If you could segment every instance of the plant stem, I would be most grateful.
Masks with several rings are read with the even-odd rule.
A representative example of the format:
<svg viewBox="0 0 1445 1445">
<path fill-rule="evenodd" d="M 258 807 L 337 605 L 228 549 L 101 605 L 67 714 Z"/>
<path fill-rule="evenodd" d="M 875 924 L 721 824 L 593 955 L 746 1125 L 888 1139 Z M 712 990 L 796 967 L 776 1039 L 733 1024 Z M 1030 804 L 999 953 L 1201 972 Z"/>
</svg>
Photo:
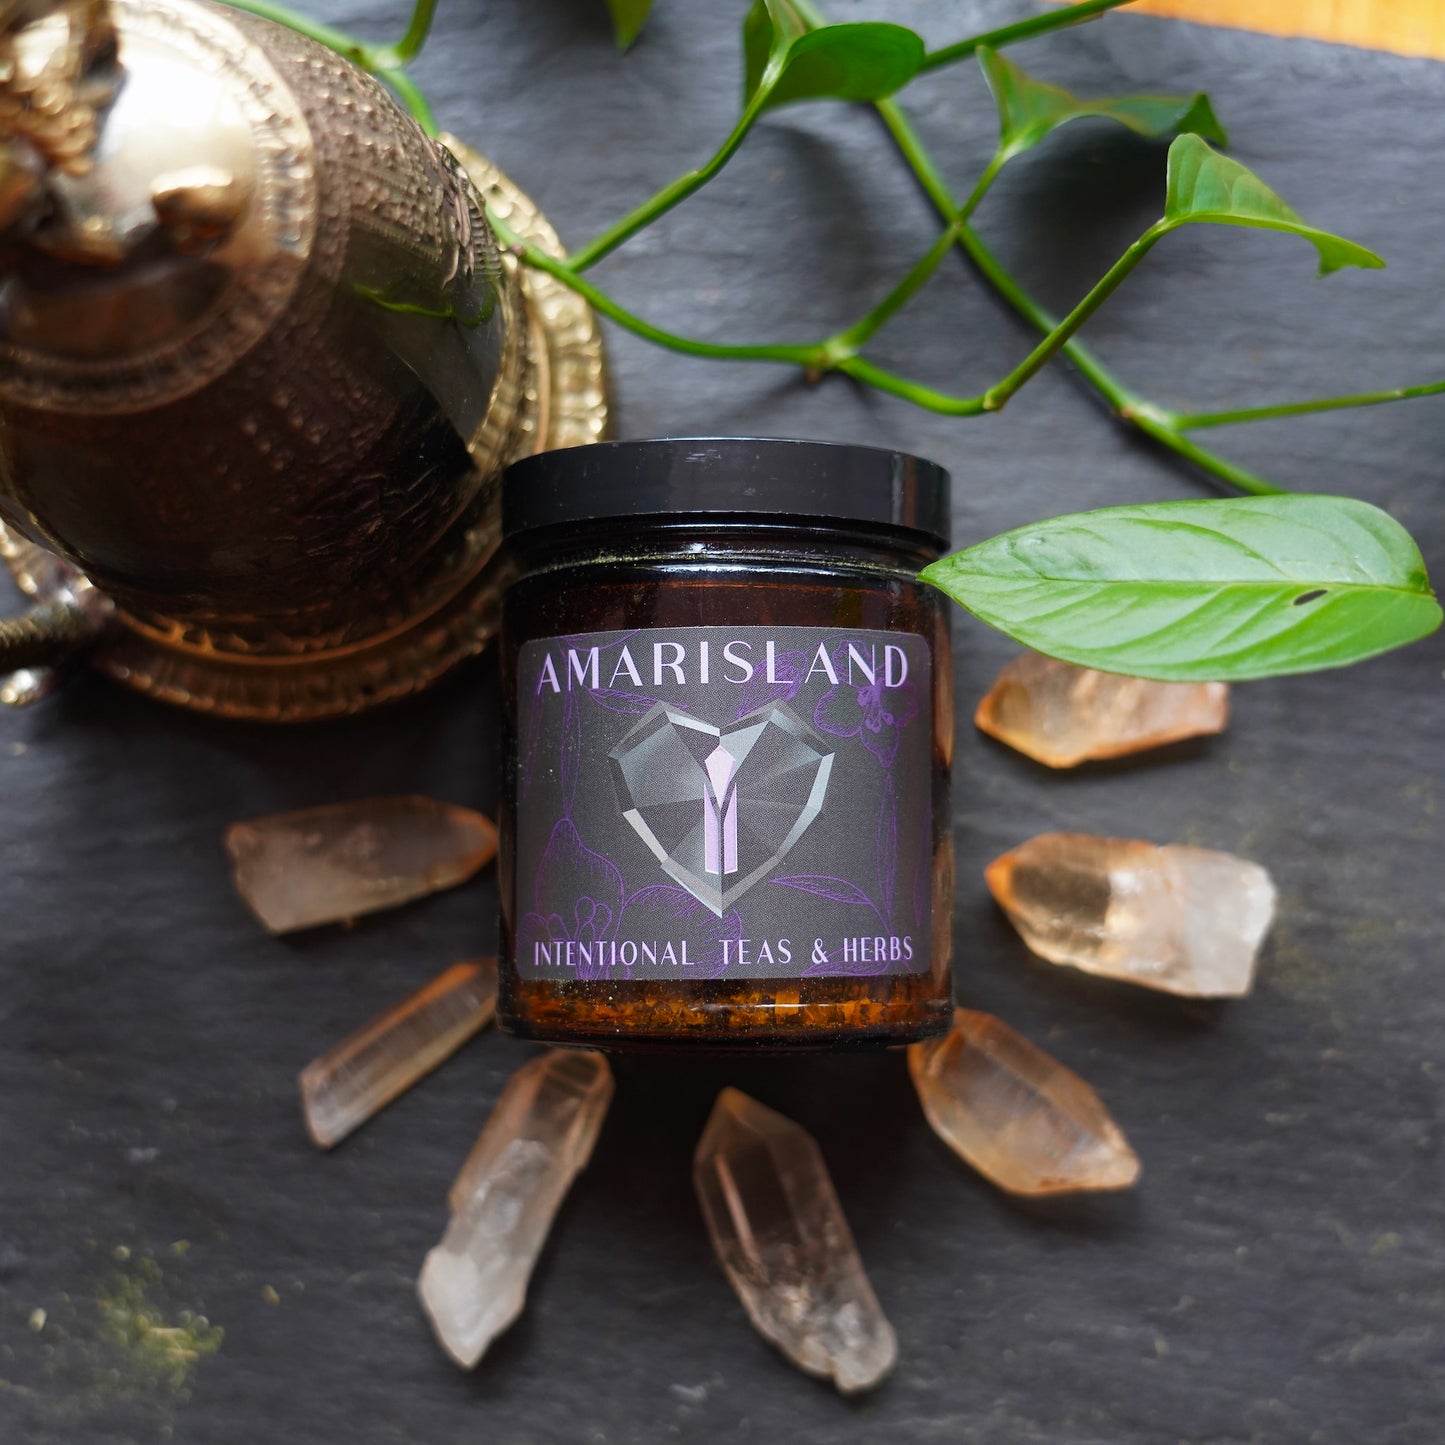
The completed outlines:
<svg viewBox="0 0 1445 1445">
<path fill-rule="evenodd" d="M 896 101 L 886 99 L 875 107 L 931 204 L 946 218 L 955 212 L 955 203 L 949 187 L 917 133 Z M 1009 305 L 1040 332 L 1049 333 L 1058 325 L 1058 318 L 1032 298 L 981 241 L 971 227 L 963 227 L 957 241 L 984 278 Z M 1061 350 L 1112 405 L 1119 406 L 1135 397 L 1082 342 L 1070 339 Z"/>
<path fill-rule="evenodd" d="M 567 263 L 549 255 L 511 230 L 500 218 L 489 212 L 488 218 L 501 243 L 515 250 L 525 264 L 555 277 L 599 312 L 639 337 L 670 350 L 697 357 L 722 360 L 777 362 L 801 367 L 813 377 L 834 370 L 929 410 L 951 416 L 972 416 L 987 411 L 985 396 L 961 397 L 939 391 L 899 375 L 858 356 L 839 355 L 831 340 L 813 344 L 728 344 L 707 342 L 664 330 L 634 314 L 577 272 Z"/>
<path fill-rule="evenodd" d="M 272 0 L 225 0 L 234 7 L 287 27 L 333 50 L 386 83 L 427 135 L 435 137 L 439 131 L 432 110 L 422 91 L 402 68 L 419 50 L 427 35 L 437 0 L 418 0 L 406 33 L 395 46 L 371 46 L 346 33 L 314 20 Z"/>
<path fill-rule="evenodd" d="M 997 48 L 1063 27 L 1083 22 L 1127 3 L 1131 0 L 1086 0 L 1080 3 L 1042 14 L 971 37 L 928 53 L 921 68 L 926 71 L 954 63 L 975 53 L 980 46 Z M 821 16 L 812 23 L 821 23 Z"/>
<path fill-rule="evenodd" d="M 765 104 L 772 87 L 766 82 L 758 86 L 733 129 L 716 153 L 703 165 L 679 177 L 572 254 L 570 264 L 577 273 L 590 268 L 639 231 L 684 200 L 716 176 L 737 151 Z M 996 47 L 1079 22 L 1125 4 L 1130 0 L 1087 0 L 968 38 L 932 54 L 925 59 L 924 70 L 946 65 L 975 52 L 981 44 Z M 795 0 L 795 10 L 812 27 L 827 24 L 820 10 L 809 0 Z"/>
<path fill-rule="evenodd" d="M 1445 393 L 1445 379 L 1432 382 L 1372 392 L 1358 393 L 1255 408 L 1239 409 L 1209 413 L 1173 413 L 1171 418 L 1173 427 L 1182 431 L 1276 419 L 1349 408 L 1364 407 Z"/>
<path fill-rule="evenodd" d="M 766 100 L 768 87 L 760 85 L 732 130 L 717 152 L 701 166 L 684 174 L 663 187 L 650 198 L 571 255 L 570 264 L 574 271 L 583 272 L 609 254 L 633 235 L 690 196 L 720 172 L 741 145 Z"/>
<path fill-rule="evenodd" d="M 256 15 L 296 31 L 335 51 L 355 63 L 365 65 L 368 47 L 350 35 L 269 0 L 225 0 L 233 7 Z"/>
<path fill-rule="evenodd" d="M 966 200 L 951 217 L 947 226 L 929 250 L 873 309 L 851 326 L 831 337 L 827 343 L 847 354 L 854 354 L 894 315 L 903 307 L 932 276 L 956 243 L 962 230 L 1006 160 L 1001 151 L 995 153 Z"/>
<path fill-rule="evenodd" d="M 441 133 L 429 103 L 424 94 L 408 74 L 400 68 L 376 71 L 378 78 L 391 87 L 398 99 L 428 137 L 435 138 Z"/>
<path fill-rule="evenodd" d="M 407 64 L 416 57 L 428 38 L 437 5 L 437 0 L 416 0 L 412 16 L 403 37 L 390 49 L 393 59 L 392 64 L 385 68 L 397 68 Z"/>
<path fill-rule="evenodd" d="M 1106 400 L 1120 420 L 1220 480 L 1250 495 L 1276 495 L 1283 490 L 1263 477 L 1191 441 L 1175 429 L 1174 414 L 1141 397 L 1119 379 L 1087 345 L 1073 337 L 1060 349 L 1080 374 Z M 960 236 L 960 245 L 981 275 L 1019 315 L 1042 332 L 1051 332 L 1059 322 L 1017 282 L 970 227 Z"/>
<path fill-rule="evenodd" d="M 1113 408 L 1120 419 L 1225 483 L 1252 494 L 1272 494 L 1281 490 L 1268 481 L 1191 441 L 1172 428 L 1169 413 L 1137 396 L 1083 343 L 1071 336 L 1058 349 Z M 894 100 L 884 100 L 875 107 L 930 202 L 945 217 L 952 215 L 956 207 L 951 191 L 908 118 Z M 1059 321 L 1031 295 L 984 244 L 970 226 L 961 229 L 959 244 L 984 279 L 1021 317 L 1041 332 L 1051 333 Z"/>
<path fill-rule="evenodd" d="M 963 398 L 936 391 L 855 356 L 838 356 L 827 341 L 809 344 L 734 344 L 712 343 L 669 332 L 632 313 L 584 277 L 578 275 L 570 264 L 546 253 L 511 229 L 502 219 L 489 211 L 487 216 L 501 244 L 515 250 L 523 262 L 556 278 L 592 305 L 595 310 L 645 340 L 680 353 L 709 359 L 772 362 L 800 366 L 813 376 L 835 370 L 925 408 L 951 416 L 976 415 L 984 410 L 984 397 Z"/>
<path fill-rule="evenodd" d="M 489 210 L 488 219 L 500 242 L 516 251 L 524 263 L 557 279 L 584 299 L 599 312 L 635 334 L 666 348 L 691 355 L 715 359 L 771 361 L 796 365 L 812 369 L 826 369 L 831 365 L 822 345 L 775 343 L 733 345 L 707 342 L 663 330 L 631 312 L 577 272 L 573 264 L 553 256 L 515 232 L 499 217 Z"/>
<path fill-rule="evenodd" d="M 985 396 L 960 397 L 945 393 L 901 377 L 860 357 L 850 357 L 838 362 L 834 369 L 857 380 L 899 397 L 928 410 L 951 416 L 972 416 L 981 414 L 985 409 Z"/>
<path fill-rule="evenodd" d="M 973 228 L 965 228 L 959 238 L 959 244 L 981 275 L 1012 308 L 1039 331 L 1049 333 L 1058 325 L 1058 319 L 1024 290 L 984 244 Z M 1061 349 L 1076 368 L 1115 409 L 1137 403 L 1138 399 L 1086 345 L 1076 337 L 1069 339 Z"/>
<path fill-rule="evenodd" d="M 601 313 L 645 339 L 686 354 L 717 359 L 776 361 L 801 366 L 814 375 L 834 370 L 945 415 L 978 415 L 985 409 L 983 397 L 957 397 L 914 382 L 857 356 L 857 351 L 922 287 L 957 241 L 961 231 L 1007 159 L 1001 151 L 990 160 L 966 200 L 953 210 L 949 223 L 931 248 L 870 312 L 849 327 L 815 344 L 725 344 L 704 342 L 662 330 L 631 312 L 579 275 L 594 248 L 599 248 L 611 233 L 605 233 L 583 252 L 562 261 L 529 244 L 496 218 L 491 218 L 500 240 L 516 249 L 525 263 L 547 272 L 582 296 Z"/>
<path fill-rule="evenodd" d="M 1133 404 L 1127 403 L 1116 410 L 1120 418 L 1177 455 L 1242 492 L 1253 495 L 1281 495 L 1284 490 L 1261 476 L 1199 445 L 1180 433 L 1159 409 L 1143 402 Z"/>
<path fill-rule="evenodd" d="M 985 410 L 998 410 L 1061 349 L 1081 326 L 1115 290 L 1159 240 L 1173 228 L 1172 223 L 1161 221 L 1154 224 L 1128 248 L 1062 321 L 1056 324 L 1023 362 L 985 394 Z"/>
<path fill-rule="evenodd" d="M 929 250 L 876 306 L 851 326 L 835 334 L 831 339 L 844 354 L 856 353 L 931 277 L 940 263 L 952 250 L 957 241 L 958 227 L 951 223 L 940 235 Z"/>
<path fill-rule="evenodd" d="M 945 415 L 966 416 L 999 409 L 1056 354 L 1063 353 L 1124 421 L 1233 487 L 1256 494 L 1277 493 L 1281 489 L 1184 437 L 1184 431 L 1370 405 L 1445 393 L 1445 381 L 1257 408 L 1193 414 L 1171 411 L 1133 393 L 1074 334 L 1168 228 L 1162 222 L 1145 233 L 1061 322 L 1039 304 L 997 260 L 967 223 L 1007 158 L 997 151 L 965 201 L 960 206 L 900 106 L 888 99 L 876 107 L 923 190 L 948 224 L 928 251 L 873 309 L 848 328 L 818 343 L 730 345 L 701 341 L 665 331 L 634 315 L 578 274 L 711 180 L 735 153 L 763 107 L 770 87 L 761 83 L 723 145 L 706 164 L 671 183 L 564 262 L 521 239 L 496 216 L 490 217 L 496 233 L 530 265 L 558 278 L 605 315 L 645 339 L 684 354 L 717 359 L 769 361 L 802 366 L 814 375 L 831 369 Z M 1045 337 L 1021 365 L 980 397 L 958 397 L 915 383 L 855 354 L 929 280 L 954 244 L 959 245 L 994 291 Z M 394 45 L 373 46 L 270 0 L 227 0 L 233 6 L 288 27 L 341 54 L 388 84 L 428 136 L 439 132 L 427 97 L 403 70 L 426 43 L 438 0 L 416 0 L 406 31 Z M 997 47 L 1088 19 L 1130 2 L 1126 0 L 1088 0 L 978 35 L 931 53 L 923 66 L 930 70 L 966 57 L 985 44 Z M 812 0 L 793 0 L 798 13 L 812 26 L 828 23 Z"/>
</svg>

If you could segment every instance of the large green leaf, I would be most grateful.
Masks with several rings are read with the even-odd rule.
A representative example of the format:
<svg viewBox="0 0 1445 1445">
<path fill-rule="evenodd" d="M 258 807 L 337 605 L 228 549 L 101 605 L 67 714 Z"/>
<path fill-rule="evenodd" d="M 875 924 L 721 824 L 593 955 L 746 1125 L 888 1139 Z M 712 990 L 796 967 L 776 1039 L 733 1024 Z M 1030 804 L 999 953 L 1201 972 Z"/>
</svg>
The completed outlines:
<svg viewBox="0 0 1445 1445">
<path fill-rule="evenodd" d="M 801 101 L 827 98 L 851 101 L 874 101 L 886 98 L 912 79 L 921 68 L 926 51 L 921 37 L 905 27 L 885 22 L 863 22 L 811 28 L 789 0 L 755 0 L 744 21 L 745 102 L 751 102 L 761 88 L 766 94 L 761 110 Z"/>
<path fill-rule="evenodd" d="M 615 37 L 618 47 L 626 51 L 633 43 L 646 23 L 655 0 L 606 0 L 611 17 Z"/>
<path fill-rule="evenodd" d="M 1271 229 L 1297 235 L 1313 243 L 1320 257 L 1320 275 L 1351 265 L 1367 268 L 1382 268 L 1386 263 L 1372 251 L 1349 240 L 1310 226 L 1252 171 L 1231 158 L 1219 154 L 1195 135 L 1182 135 L 1170 146 L 1165 220 L 1175 224 L 1205 222 Z"/>
<path fill-rule="evenodd" d="M 1155 138 L 1193 132 L 1225 145 L 1228 137 L 1213 111 L 1208 96 L 1200 92 L 1192 96 L 1146 95 L 1084 99 L 1065 89 L 1035 79 L 1011 61 L 987 47 L 979 47 L 978 59 L 998 109 L 1000 125 L 1000 150 L 1005 159 L 1032 148 L 1058 127 L 1079 119 L 1098 118 L 1112 120 L 1147 138 Z"/>
<path fill-rule="evenodd" d="M 1442 616 L 1417 547 L 1406 531 L 1383 511 L 1361 501 L 1335 497 L 1290 495 L 1126 506 L 1061 517 L 1020 528 L 937 561 L 922 574 L 974 614 L 1037 651 L 1092 668 L 1165 680 L 1237 680 L 1342 666 L 1423 637 L 1439 626 Z"/>
</svg>

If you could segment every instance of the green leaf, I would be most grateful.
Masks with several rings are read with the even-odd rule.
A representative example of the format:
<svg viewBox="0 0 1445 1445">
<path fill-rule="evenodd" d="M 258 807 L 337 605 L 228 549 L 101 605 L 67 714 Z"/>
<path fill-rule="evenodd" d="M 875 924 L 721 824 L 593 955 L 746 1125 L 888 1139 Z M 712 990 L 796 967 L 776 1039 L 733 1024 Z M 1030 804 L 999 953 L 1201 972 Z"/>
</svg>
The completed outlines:
<svg viewBox="0 0 1445 1445">
<path fill-rule="evenodd" d="M 646 23 L 654 4 L 654 0 L 607 0 L 617 46 L 625 51 L 634 43 Z"/>
<path fill-rule="evenodd" d="M 861 22 L 812 28 L 789 0 L 755 0 L 744 21 L 745 103 L 751 103 L 761 89 L 766 92 L 760 111 L 800 101 L 828 98 L 849 101 L 874 101 L 886 98 L 912 79 L 922 67 L 926 51 L 921 37 L 905 27 L 885 22 Z"/>
<path fill-rule="evenodd" d="M 809 24 L 788 0 L 754 0 L 743 22 L 743 43 L 745 64 L 744 103 L 750 102 L 762 82 L 770 61 L 776 60 L 780 66 L 790 44 L 808 31 Z"/>
<path fill-rule="evenodd" d="M 1163 680 L 1239 680 L 1347 665 L 1430 634 L 1443 620 L 1418 549 L 1406 531 L 1387 514 L 1362 501 L 1327 496 L 1285 495 L 1120 507 L 1066 516 L 1023 527 L 939 560 L 921 574 L 980 618 L 1039 652 L 1092 668 Z"/>
<path fill-rule="evenodd" d="M 926 51 L 921 37 L 905 27 L 882 21 L 833 25 L 807 33 L 790 46 L 764 108 L 768 109 L 795 102 L 822 98 L 868 102 L 885 99 L 910 81 L 920 70 Z"/>
<path fill-rule="evenodd" d="M 1221 155 L 1196 136 L 1182 135 L 1170 146 L 1165 220 L 1176 225 L 1194 222 L 1218 223 L 1277 230 L 1303 237 L 1314 245 L 1320 257 L 1321 276 L 1348 265 L 1380 269 L 1386 264 L 1377 254 L 1349 240 L 1310 226 L 1249 169 L 1232 159 Z"/>
<path fill-rule="evenodd" d="M 978 49 L 979 62 L 998 108 L 1000 127 L 1000 149 L 1006 159 L 1032 148 L 1059 127 L 1077 119 L 1098 118 L 1113 120 L 1144 137 L 1155 138 L 1182 133 L 1196 133 L 1226 145 L 1228 138 L 1205 93 L 1189 96 L 1147 95 L 1084 99 L 1065 89 L 1035 79 L 1017 65 L 986 46 Z"/>
</svg>

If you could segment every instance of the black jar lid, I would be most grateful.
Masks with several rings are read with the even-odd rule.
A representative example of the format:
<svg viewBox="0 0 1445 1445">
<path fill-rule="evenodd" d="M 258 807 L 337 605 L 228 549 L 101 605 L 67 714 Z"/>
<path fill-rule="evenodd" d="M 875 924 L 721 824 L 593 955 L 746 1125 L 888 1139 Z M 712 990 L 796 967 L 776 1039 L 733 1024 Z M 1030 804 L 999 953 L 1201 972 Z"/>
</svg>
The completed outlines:
<svg viewBox="0 0 1445 1445">
<path fill-rule="evenodd" d="M 646 439 L 598 443 L 540 453 L 514 463 L 503 476 L 503 534 L 509 538 L 530 529 L 624 517 L 677 518 L 705 514 L 723 518 L 788 517 L 803 525 L 819 523 L 897 529 L 921 534 L 943 549 L 950 540 L 949 473 L 935 462 L 884 448 L 803 440 L 736 437 Z"/>
</svg>

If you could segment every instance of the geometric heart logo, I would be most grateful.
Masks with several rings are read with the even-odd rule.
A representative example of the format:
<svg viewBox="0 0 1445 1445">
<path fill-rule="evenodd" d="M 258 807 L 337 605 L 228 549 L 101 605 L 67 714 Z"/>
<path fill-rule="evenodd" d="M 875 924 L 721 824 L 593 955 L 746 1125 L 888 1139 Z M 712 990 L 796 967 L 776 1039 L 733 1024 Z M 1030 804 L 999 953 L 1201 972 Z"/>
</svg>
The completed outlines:
<svg viewBox="0 0 1445 1445">
<path fill-rule="evenodd" d="M 624 816 L 672 878 L 718 916 L 777 866 L 823 809 L 833 758 L 819 734 L 783 704 L 771 703 L 725 727 L 713 727 L 659 702 L 630 730 L 609 754 L 619 804 Z"/>
</svg>

